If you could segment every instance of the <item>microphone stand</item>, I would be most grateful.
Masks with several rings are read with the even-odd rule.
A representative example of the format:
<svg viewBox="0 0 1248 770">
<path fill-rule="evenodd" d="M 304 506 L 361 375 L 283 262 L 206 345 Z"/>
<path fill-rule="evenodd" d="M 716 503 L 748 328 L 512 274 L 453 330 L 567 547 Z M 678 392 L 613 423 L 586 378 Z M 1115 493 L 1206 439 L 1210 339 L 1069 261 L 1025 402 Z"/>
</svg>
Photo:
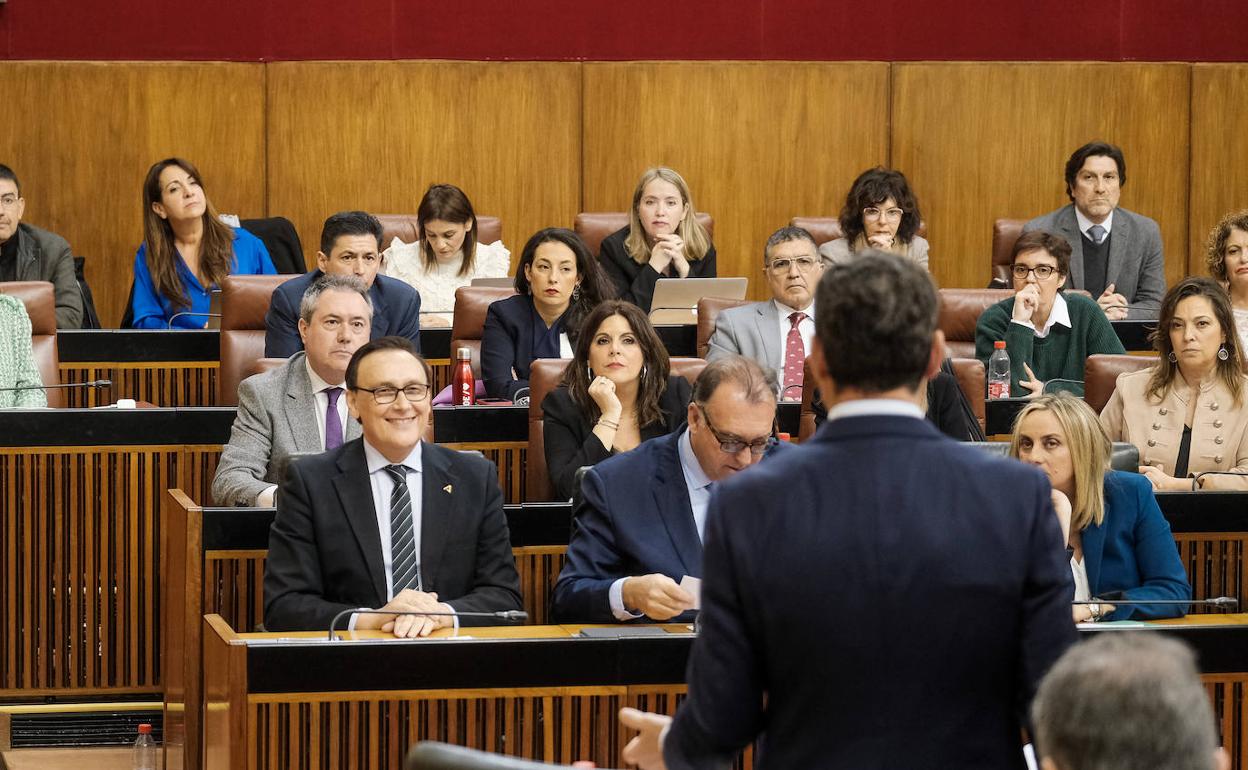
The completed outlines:
<svg viewBox="0 0 1248 770">
<path fill-rule="evenodd" d="M 477 612 L 469 611 L 455 612 L 394 611 L 366 608 L 352 608 L 340 611 L 332 620 L 329 628 L 328 641 L 335 641 L 335 631 L 339 623 L 343 618 L 353 614 L 430 617 L 468 617 L 497 619 L 512 622 L 527 620 L 528 612 L 517 610 L 511 610 L 488 612 Z"/>
</svg>

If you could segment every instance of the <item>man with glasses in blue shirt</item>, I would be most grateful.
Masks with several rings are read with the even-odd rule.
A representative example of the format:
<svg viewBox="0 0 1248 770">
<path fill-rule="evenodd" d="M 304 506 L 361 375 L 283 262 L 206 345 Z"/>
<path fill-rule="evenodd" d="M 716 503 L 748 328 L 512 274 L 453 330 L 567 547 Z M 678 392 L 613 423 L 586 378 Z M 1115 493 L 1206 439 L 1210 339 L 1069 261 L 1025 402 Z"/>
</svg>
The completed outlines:
<svg viewBox="0 0 1248 770">
<path fill-rule="evenodd" d="M 686 429 L 645 442 L 632 451 L 607 459 L 587 472 L 582 487 L 583 501 L 576 512 L 566 562 L 554 590 L 553 613 L 558 622 L 605 623 L 641 620 L 661 622 L 691 618 L 697 602 L 690 579 L 702 577 L 702 540 L 712 485 L 739 473 L 765 457 L 790 449 L 775 441 L 776 383 L 774 374 L 748 358 L 733 355 L 709 363 L 694 383 Z"/>
<path fill-rule="evenodd" d="M 276 516 L 271 529 L 264 584 L 265 624 L 269 630 L 322 630 L 347 609 L 370 608 L 385 612 L 496 612 L 521 609 L 519 587 L 495 464 L 477 455 L 451 450 L 423 440 L 431 415 L 430 368 L 405 338 L 392 336 L 374 340 L 357 350 L 347 368 L 345 380 L 349 413 L 361 423 L 363 436 L 328 452 L 291 463 L 279 495 Z M 354 629 L 379 629 L 399 637 L 424 636 L 457 620 L 440 613 L 420 616 L 355 613 L 345 625 Z"/>
</svg>

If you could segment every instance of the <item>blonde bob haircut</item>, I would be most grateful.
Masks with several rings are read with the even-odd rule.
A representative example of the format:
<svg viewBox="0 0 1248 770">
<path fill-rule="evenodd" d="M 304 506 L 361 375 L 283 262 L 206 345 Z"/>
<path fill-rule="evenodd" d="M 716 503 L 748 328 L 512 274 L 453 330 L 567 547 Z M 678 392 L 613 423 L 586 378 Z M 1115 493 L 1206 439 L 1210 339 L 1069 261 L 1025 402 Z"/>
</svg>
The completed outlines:
<svg viewBox="0 0 1248 770">
<path fill-rule="evenodd" d="M 1047 411 L 1052 413 L 1062 428 L 1074 471 L 1075 499 L 1070 500 L 1072 507 L 1071 530 L 1081 531 L 1091 524 L 1101 525 L 1104 519 L 1104 475 L 1110 467 L 1112 444 L 1095 411 L 1081 399 L 1065 392 L 1054 394 L 1046 394 L 1030 401 L 1021 409 L 1014 422 L 1009 453 L 1014 458 L 1020 458 L 1020 428 L 1026 418 L 1033 413 Z"/>
<path fill-rule="evenodd" d="M 683 243 L 684 257 L 689 261 L 701 260 L 711 248 L 711 240 L 705 229 L 696 220 L 695 208 L 691 198 L 690 189 L 684 179 L 674 170 L 664 167 L 655 167 L 646 170 L 641 176 L 635 189 L 629 216 L 629 232 L 624 243 L 625 251 L 639 264 L 647 264 L 651 255 L 651 246 L 638 212 L 639 206 L 646 186 L 656 179 L 665 181 L 675 186 L 679 192 L 686 211 L 676 230 Z"/>
</svg>

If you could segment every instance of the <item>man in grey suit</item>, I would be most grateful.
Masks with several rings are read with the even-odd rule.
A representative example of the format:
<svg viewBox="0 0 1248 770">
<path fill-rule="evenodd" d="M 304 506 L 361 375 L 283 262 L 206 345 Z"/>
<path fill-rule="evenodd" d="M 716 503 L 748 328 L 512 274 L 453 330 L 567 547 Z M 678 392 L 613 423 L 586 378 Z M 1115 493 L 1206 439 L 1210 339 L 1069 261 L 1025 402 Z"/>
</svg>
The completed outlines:
<svg viewBox="0 0 1248 770">
<path fill-rule="evenodd" d="M 319 453 L 361 436 L 360 423 L 348 418 L 343 391 L 346 369 L 353 353 L 370 339 L 372 307 L 366 286 L 353 276 L 325 275 L 313 283 L 302 296 L 298 326 L 304 349 L 278 368 L 246 379 L 239 385 L 239 406 L 229 442 L 224 448 L 212 486 L 212 496 L 218 505 L 271 506 L 290 457 L 298 453 Z"/>
<path fill-rule="evenodd" d="M 772 300 L 728 309 L 718 315 L 715 329 L 709 340 L 708 362 L 730 355 L 743 355 L 775 371 L 782 399 L 801 400 L 803 365 L 814 334 L 814 312 L 813 291 L 825 269 L 812 235 L 801 227 L 783 227 L 770 236 L 764 250 L 763 271 L 772 295 Z"/>
<path fill-rule="evenodd" d="M 55 312 L 58 329 L 76 329 L 82 326 L 83 309 L 71 249 L 67 241 L 61 236 L 22 222 L 25 204 L 18 178 L 8 166 L 0 164 L 0 282 L 13 281 L 45 281 L 53 283 L 56 307 Z"/>
<path fill-rule="evenodd" d="M 1073 249 L 1067 288 L 1084 289 L 1093 295 L 1110 320 L 1131 319 L 1156 320 L 1165 288 L 1164 261 L 1160 231 L 1155 220 L 1118 207 L 1121 189 L 1126 180 L 1125 161 L 1120 147 L 1104 142 L 1091 142 L 1077 149 L 1068 160 L 1065 169 L 1067 194 L 1072 203 L 1058 210 L 1032 220 L 1024 226 L 1024 231 L 1041 230 L 1064 236 Z"/>
</svg>

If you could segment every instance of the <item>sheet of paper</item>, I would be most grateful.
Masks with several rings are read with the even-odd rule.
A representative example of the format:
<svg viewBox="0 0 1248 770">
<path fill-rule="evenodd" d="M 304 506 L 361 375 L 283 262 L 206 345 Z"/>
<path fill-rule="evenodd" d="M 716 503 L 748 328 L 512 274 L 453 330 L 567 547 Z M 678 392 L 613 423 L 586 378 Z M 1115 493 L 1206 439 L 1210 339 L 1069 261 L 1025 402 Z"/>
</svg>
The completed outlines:
<svg viewBox="0 0 1248 770">
<path fill-rule="evenodd" d="M 686 575 L 681 580 L 679 584 L 680 588 L 690 594 L 694 599 L 693 609 L 700 610 L 701 606 L 700 598 L 701 580 L 697 578 Z"/>
</svg>

